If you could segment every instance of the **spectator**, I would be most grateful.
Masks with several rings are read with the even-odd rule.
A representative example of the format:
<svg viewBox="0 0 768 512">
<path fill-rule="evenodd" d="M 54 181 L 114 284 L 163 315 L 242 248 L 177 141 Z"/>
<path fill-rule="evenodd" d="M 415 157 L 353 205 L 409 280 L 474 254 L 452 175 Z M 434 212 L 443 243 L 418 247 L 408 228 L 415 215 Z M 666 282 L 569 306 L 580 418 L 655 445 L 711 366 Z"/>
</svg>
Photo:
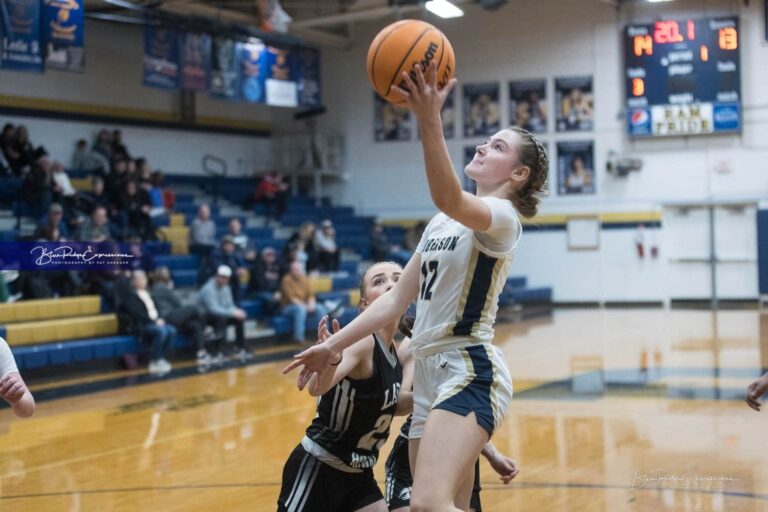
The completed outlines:
<svg viewBox="0 0 768 512">
<path fill-rule="evenodd" d="M 107 129 L 102 129 L 99 133 L 95 142 L 92 148 L 94 152 L 99 154 L 104 157 L 108 161 L 112 161 L 113 157 L 112 150 L 112 142 L 110 133 Z"/>
<path fill-rule="evenodd" d="M 92 213 L 94 209 L 101 207 L 105 209 L 109 214 L 112 210 L 109 196 L 105 190 L 104 179 L 99 176 L 94 176 L 92 179 L 92 190 L 89 192 L 83 192 L 78 195 L 81 209 L 87 213 Z"/>
<path fill-rule="evenodd" d="M 10 172 L 11 168 L 6 155 L 7 150 L 6 147 L 10 144 L 10 140 L 13 134 L 14 129 L 12 124 L 6 124 L 3 129 L 3 133 L 0 133 L 0 176 Z"/>
<path fill-rule="evenodd" d="M 60 162 L 56 161 L 51 165 L 52 175 L 53 199 L 63 203 L 66 202 L 73 206 L 75 197 L 77 192 L 72 184 L 69 176 Z"/>
<path fill-rule="evenodd" d="M 313 314 L 316 320 L 315 324 L 327 313 L 324 306 L 316 303 L 316 299 L 311 287 L 303 266 L 300 261 L 294 261 L 290 267 L 289 273 L 282 278 L 281 287 L 281 305 L 284 313 L 293 319 L 293 341 L 300 342 L 305 341 L 306 324 L 308 315 Z"/>
<path fill-rule="evenodd" d="M 105 185 L 106 191 L 109 196 L 111 203 L 116 204 L 119 202 L 121 194 L 125 191 L 125 185 L 129 179 L 127 171 L 128 167 L 127 161 L 123 160 L 115 160 L 112 165 L 111 172 L 105 177 Z"/>
<path fill-rule="evenodd" d="M 261 251 L 260 259 L 254 262 L 250 271 L 250 279 L 248 289 L 249 295 L 262 301 L 268 315 L 272 315 L 276 312 L 281 296 L 281 279 L 282 275 L 280 263 L 278 263 L 275 250 L 271 247 L 267 247 Z"/>
<path fill-rule="evenodd" d="M 22 197 L 27 203 L 33 211 L 35 216 L 43 215 L 50 205 L 52 200 L 52 191 L 51 168 L 50 161 L 45 157 L 38 160 L 32 167 L 31 171 L 24 176 L 21 191 Z"/>
<path fill-rule="evenodd" d="M 299 228 L 287 241 L 283 254 L 283 261 L 284 271 L 288 271 L 291 264 L 294 260 L 300 261 L 308 274 L 317 267 L 317 254 L 315 248 L 315 237 L 316 227 L 314 223 L 310 222 L 305 222 Z"/>
<path fill-rule="evenodd" d="M 92 151 L 88 148 L 87 143 L 84 139 L 79 139 L 76 144 L 75 150 L 72 157 L 72 169 L 91 172 L 101 175 L 105 174 L 109 167 L 109 162 L 103 155 Z"/>
<path fill-rule="evenodd" d="M 229 281 L 232 292 L 233 299 L 236 304 L 240 304 L 241 286 L 241 281 L 244 277 L 246 269 L 246 265 L 244 259 L 236 252 L 236 248 L 233 240 L 231 236 L 227 235 L 222 238 L 219 250 L 214 253 L 210 260 L 211 264 L 209 268 L 208 276 L 213 275 L 218 268 L 222 265 L 226 265 L 231 269 L 233 273 Z"/>
<path fill-rule="evenodd" d="M 235 246 L 235 249 L 238 255 L 243 256 L 248 247 L 248 236 L 242 232 L 242 226 L 241 222 L 237 217 L 232 217 L 229 222 L 227 235 L 231 237 Z"/>
<path fill-rule="evenodd" d="M 63 207 L 58 203 L 51 203 L 49 209 L 48 214 L 40 220 L 34 235 L 35 239 L 47 239 L 50 241 L 69 240 L 70 234 L 67 225 L 63 220 Z M 56 231 L 55 239 L 50 239 Z"/>
<path fill-rule="evenodd" d="M 102 206 L 96 206 L 90 217 L 81 224 L 77 237 L 77 241 L 82 241 L 103 242 L 112 240 L 106 209 Z"/>
<path fill-rule="evenodd" d="M 112 156 L 118 158 L 126 160 L 130 160 L 131 158 L 122 140 L 122 134 L 121 130 L 117 129 L 112 131 L 111 146 L 111 150 Z"/>
<path fill-rule="evenodd" d="M 4 338 L 0 337 L 0 396 L 10 404 L 15 415 L 22 418 L 28 418 L 34 414 L 36 407 L 34 399 L 31 393 L 20 375 L 12 352 Z"/>
<path fill-rule="evenodd" d="M 39 158 L 45 154 L 44 148 L 40 147 L 36 149 L 29 140 L 27 128 L 23 125 L 20 125 L 16 128 L 14 136 L 9 146 L 10 150 L 6 156 L 12 169 L 17 176 L 21 175 L 27 169 Z"/>
<path fill-rule="evenodd" d="M 227 325 L 234 325 L 236 333 L 236 344 L 240 348 L 236 356 L 242 360 L 249 358 L 245 342 L 244 329 L 244 323 L 246 319 L 246 312 L 235 305 L 229 284 L 229 280 L 232 275 L 232 271 L 226 264 L 217 268 L 216 274 L 207 281 L 200 291 L 199 298 L 200 304 L 206 315 L 206 323 L 213 326 L 216 337 L 220 340 L 225 340 L 226 330 Z M 221 359 L 221 348 L 219 344 L 217 358 Z"/>
<path fill-rule="evenodd" d="M 15 136 L 15 131 L 16 129 L 14 125 L 10 123 L 6 123 L 3 127 L 2 132 L 0 132 L 0 150 L 6 162 L 9 162 L 14 154 L 12 146 Z"/>
<path fill-rule="evenodd" d="M 203 258 L 209 257 L 214 250 L 216 245 L 216 225 L 210 217 L 210 209 L 208 205 L 201 205 L 198 210 L 198 216 L 192 223 L 190 230 L 190 252 Z"/>
<path fill-rule="evenodd" d="M 157 307 L 160 316 L 183 333 L 189 336 L 197 350 L 197 364 L 208 364 L 212 361 L 206 349 L 204 335 L 205 321 L 199 309 L 193 305 L 184 305 L 174 289 L 169 269 L 165 267 L 159 267 L 155 272 L 151 293 Z"/>
<path fill-rule="evenodd" d="M 121 300 L 120 310 L 128 322 L 132 326 L 131 333 L 139 337 L 142 341 L 150 343 L 150 356 L 149 373 L 155 375 L 160 375 L 170 372 L 172 368 L 171 364 L 164 357 L 167 350 L 171 347 L 177 332 L 175 328 L 167 322 L 159 313 L 155 303 L 147 289 L 147 278 L 144 271 L 134 271 L 131 279 L 132 293 Z"/>
<path fill-rule="evenodd" d="M 406 232 L 405 241 L 405 246 L 407 250 L 411 251 L 415 251 L 420 241 L 427 224 L 423 221 L 420 221 L 416 224 Z"/>
<path fill-rule="evenodd" d="M 134 236 L 128 240 L 129 244 L 129 251 L 132 257 L 129 263 L 130 270 L 141 270 L 148 273 L 155 270 L 155 265 L 154 258 L 152 254 L 144 251 L 144 245 L 140 237 Z"/>
<path fill-rule="evenodd" d="M 373 224 L 371 236 L 371 245 L 372 259 L 375 261 L 387 261 L 390 257 L 390 252 L 391 248 L 388 239 L 387 235 L 381 222 L 377 220 Z"/>
<path fill-rule="evenodd" d="M 126 182 L 124 191 L 118 203 L 118 209 L 126 214 L 128 223 L 130 236 L 137 236 L 144 240 L 154 239 L 155 238 L 150 215 L 151 209 L 151 203 L 148 195 L 146 191 L 137 187 L 136 182 L 131 180 Z"/>
<path fill-rule="evenodd" d="M 288 186 L 282 174 L 276 171 L 271 171 L 262 177 L 257 187 L 256 197 L 265 203 L 267 207 L 267 215 L 275 219 L 279 219 L 283 214 L 285 210 L 288 194 Z"/>
<path fill-rule="evenodd" d="M 170 188 L 164 186 L 164 173 L 160 170 L 155 170 L 152 174 L 153 189 L 161 191 L 162 205 L 166 210 L 173 210 L 175 205 L 175 192 Z"/>
<path fill-rule="evenodd" d="M 317 252 L 318 269 L 326 272 L 334 272 L 338 270 L 340 257 L 339 251 L 336 242 L 336 237 L 335 230 L 331 221 L 328 218 L 321 223 L 321 230 L 315 234 L 315 248 Z"/>
</svg>

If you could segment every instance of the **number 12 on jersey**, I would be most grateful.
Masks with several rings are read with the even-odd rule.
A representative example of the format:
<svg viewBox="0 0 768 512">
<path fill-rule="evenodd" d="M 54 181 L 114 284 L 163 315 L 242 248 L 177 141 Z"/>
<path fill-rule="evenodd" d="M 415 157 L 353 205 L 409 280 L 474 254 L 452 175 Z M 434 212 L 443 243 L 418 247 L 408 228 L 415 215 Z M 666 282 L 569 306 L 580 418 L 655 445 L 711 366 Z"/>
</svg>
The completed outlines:
<svg viewBox="0 0 768 512">
<path fill-rule="evenodd" d="M 420 292 L 420 298 L 423 300 L 431 300 L 432 296 L 432 289 L 437 277 L 438 261 L 430 261 L 428 262 L 423 262 L 421 268 L 421 272 L 424 278 Z"/>
</svg>

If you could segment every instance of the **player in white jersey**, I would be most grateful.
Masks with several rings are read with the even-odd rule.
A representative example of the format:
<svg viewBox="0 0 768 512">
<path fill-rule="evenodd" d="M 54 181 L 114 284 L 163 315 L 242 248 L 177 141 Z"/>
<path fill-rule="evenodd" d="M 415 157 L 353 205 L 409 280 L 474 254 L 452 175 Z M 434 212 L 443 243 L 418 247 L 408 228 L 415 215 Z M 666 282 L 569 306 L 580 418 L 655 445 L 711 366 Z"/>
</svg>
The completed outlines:
<svg viewBox="0 0 768 512">
<path fill-rule="evenodd" d="M 414 384 L 414 409 L 409 446 L 414 482 L 410 505 L 413 512 L 466 510 L 472 490 L 474 463 L 493 432 L 501 423 L 512 396 L 511 379 L 501 352 L 491 344 L 498 301 L 521 230 L 518 214 L 532 218 L 536 213 L 540 195 L 546 190 L 548 160 L 545 150 L 534 136 L 518 127 L 502 130 L 477 147 L 477 153 L 464 172 L 477 183 L 477 196 L 462 191 L 443 138 L 440 111 L 456 80 L 440 91 L 436 84 L 436 65 L 431 64 L 425 77 L 418 67 L 415 81 L 403 73 L 409 91 L 401 90 L 419 122 L 427 177 L 433 202 L 442 211 L 431 220 L 413 257 L 407 264 L 397 285 L 324 343 L 298 354 L 284 373 L 304 364 L 303 372 L 325 373 L 344 348 L 402 315 L 414 298 L 417 302 L 412 348 L 416 361 Z"/>
</svg>

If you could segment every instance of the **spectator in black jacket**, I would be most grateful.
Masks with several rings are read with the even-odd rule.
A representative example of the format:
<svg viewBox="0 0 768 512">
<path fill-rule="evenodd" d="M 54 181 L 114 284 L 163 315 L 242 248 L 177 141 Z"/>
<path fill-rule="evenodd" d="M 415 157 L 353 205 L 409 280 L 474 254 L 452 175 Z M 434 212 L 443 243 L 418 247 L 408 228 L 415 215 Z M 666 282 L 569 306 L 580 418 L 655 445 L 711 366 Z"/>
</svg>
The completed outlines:
<svg viewBox="0 0 768 512">
<path fill-rule="evenodd" d="M 142 189 L 138 188 L 135 181 L 128 181 L 125 185 L 125 189 L 118 202 L 118 209 L 126 213 L 128 222 L 129 231 L 132 237 L 134 234 L 144 240 L 155 239 L 150 216 L 151 208 L 151 201 L 146 191 Z"/>
<path fill-rule="evenodd" d="M 234 241 L 231 236 L 227 235 L 222 238 L 219 250 L 215 252 L 210 260 L 208 276 L 212 276 L 219 267 L 223 265 L 228 266 L 232 271 L 232 275 L 229 281 L 229 285 L 232 291 L 232 296 L 235 303 L 239 305 L 241 297 L 241 283 L 245 274 L 246 264 L 244 260 L 236 251 L 236 247 Z"/>
<path fill-rule="evenodd" d="M 198 364 L 207 364 L 211 363 L 211 358 L 205 347 L 204 331 L 205 321 L 199 308 L 194 305 L 184 305 L 172 286 L 174 286 L 169 269 L 165 267 L 158 267 L 155 272 L 151 292 L 161 317 L 174 326 L 181 332 L 189 336 L 197 349 L 197 358 Z"/>
<path fill-rule="evenodd" d="M 115 157 L 126 160 L 130 160 L 131 158 L 128 152 L 126 147 L 123 143 L 121 130 L 117 129 L 112 132 L 111 148 L 112 150 L 112 156 Z"/>
<path fill-rule="evenodd" d="M 281 270 L 281 266 L 277 259 L 275 249 L 268 247 L 262 250 L 262 251 L 259 259 L 254 262 L 250 270 L 250 279 L 248 289 L 249 295 L 260 300 L 265 307 L 267 314 L 272 315 L 277 311 L 279 305 L 282 274 Z"/>
<path fill-rule="evenodd" d="M 169 372 L 172 368 L 171 364 L 164 357 L 167 350 L 171 347 L 177 332 L 175 328 L 171 325 L 161 316 L 153 299 L 147 290 L 147 277 L 143 271 L 134 271 L 131 280 L 132 292 L 120 300 L 120 312 L 127 317 L 132 327 L 131 332 L 144 342 L 148 342 L 150 346 L 150 357 L 149 372 L 158 376 Z"/>
</svg>

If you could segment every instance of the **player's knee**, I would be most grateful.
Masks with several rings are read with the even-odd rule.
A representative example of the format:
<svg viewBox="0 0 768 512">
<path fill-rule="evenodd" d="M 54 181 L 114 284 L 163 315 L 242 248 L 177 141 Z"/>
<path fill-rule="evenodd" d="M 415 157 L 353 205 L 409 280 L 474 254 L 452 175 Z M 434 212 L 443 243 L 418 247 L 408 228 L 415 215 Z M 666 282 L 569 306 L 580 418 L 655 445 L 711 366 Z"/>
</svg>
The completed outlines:
<svg viewBox="0 0 768 512">
<path fill-rule="evenodd" d="M 434 496 L 426 494 L 412 494 L 410 502 L 410 512 L 441 512 L 454 509 L 452 503 L 442 503 L 440 496 Z"/>
</svg>

